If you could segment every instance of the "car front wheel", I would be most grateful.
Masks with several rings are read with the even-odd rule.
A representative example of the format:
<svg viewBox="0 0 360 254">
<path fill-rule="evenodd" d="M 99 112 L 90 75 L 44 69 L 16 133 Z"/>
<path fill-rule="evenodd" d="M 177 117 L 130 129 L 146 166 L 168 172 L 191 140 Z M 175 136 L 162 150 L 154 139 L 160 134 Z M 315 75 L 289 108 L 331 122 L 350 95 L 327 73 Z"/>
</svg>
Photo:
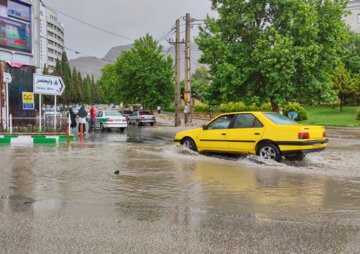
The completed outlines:
<svg viewBox="0 0 360 254">
<path fill-rule="evenodd" d="M 275 145 L 271 143 L 263 143 L 265 144 L 260 144 L 257 151 L 257 155 L 261 157 L 263 159 L 270 159 L 279 162 L 281 161 L 281 154 L 279 148 Z"/>
<path fill-rule="evenodd" d="M 197 151 L 197 148 L 195 142 L 190 138 L 187 138 L 183 139 L 183 140 L 181 144 L 185 147 L 191 150 L 196 151 Z"/>
</svg>

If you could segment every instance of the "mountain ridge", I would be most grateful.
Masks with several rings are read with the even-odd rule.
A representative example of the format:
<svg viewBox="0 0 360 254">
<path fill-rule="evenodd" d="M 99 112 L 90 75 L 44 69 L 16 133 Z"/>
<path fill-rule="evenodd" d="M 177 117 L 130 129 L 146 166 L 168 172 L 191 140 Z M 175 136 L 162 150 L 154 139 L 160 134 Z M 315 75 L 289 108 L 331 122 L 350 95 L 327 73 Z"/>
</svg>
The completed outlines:
<svg viewBox="0 0 360 254">
<path fill-rule="evenodd" d="M 106 64 L 110 63 L 115 62 L 117 58 L 123 51 L 129 50 L 134 47 L 131 43 L 130 45 L 116 46 L 110 49 L 103 58 L 89 57 L 81 57 L 69 60 L 69 62 L 71 69 L 76 68 L 81 74 L 84 78 L 87 74 L 91 77 L 93 74 L 96 81 L 101 77 L 101 70 Z M 202 53 L 198 47 L 195 43 L 191 43 L 191 63 L 192 73 L 199 67 L 203 65 L 198 62 Z M 175 46 L 171 46 L 166 48 L 162 48 L 165 56 L 170 55 L 175 60 Z M 184 74 L 184 44 L 181 48 L 181 79 L 183 79 Z"/>
</svg>

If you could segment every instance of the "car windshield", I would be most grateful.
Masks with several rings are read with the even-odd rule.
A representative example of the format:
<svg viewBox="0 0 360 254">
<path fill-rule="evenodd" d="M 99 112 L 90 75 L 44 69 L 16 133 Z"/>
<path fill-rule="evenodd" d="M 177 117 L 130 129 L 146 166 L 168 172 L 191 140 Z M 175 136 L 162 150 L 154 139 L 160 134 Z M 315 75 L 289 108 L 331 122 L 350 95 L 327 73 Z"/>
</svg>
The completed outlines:
<svg viewBox="0 0 360 254">
<path fill-rule="evenodd" d="M 121 114 L 120 113 L 116 111 L 111 111 L 113 112 L 105 112 L 105 116 L 121 116 Z"/>
<path fill-rule="evenodd" d="M 152 115 L 152 113 L 148 112 L 140 112 L 140 115 Z"/>
<path fill-rule="evenodd" d="M 274 123 L 279 125 L 294 124 L 299 124 L 296 121 L 292 120 L 285 116 L 281 114 L 277 113 L 264 113 L 264 115 Z"/>
</svg>

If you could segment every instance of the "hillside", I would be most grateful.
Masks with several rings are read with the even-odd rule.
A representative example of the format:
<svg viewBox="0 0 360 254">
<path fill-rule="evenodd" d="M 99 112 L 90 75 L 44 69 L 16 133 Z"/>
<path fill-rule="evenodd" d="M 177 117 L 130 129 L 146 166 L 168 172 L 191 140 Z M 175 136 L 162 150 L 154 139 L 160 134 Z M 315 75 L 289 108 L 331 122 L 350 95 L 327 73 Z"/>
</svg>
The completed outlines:
<svg viewBox="0 0 360 254">
<path fill-rule="evenodd" d="M 101 75 L 101 70 L 105 64 L 110 63 L 117 60 L 115 59 L 119 56 L 123 50 L 124 51 L 131 49 L 133 45 L 127 45 L 123 46 L 119 46 L 111 48 L 105 56 L 101 59 L 93 57 L 81 57 L 74 59 L 69 60 L 71 68 L 76 67 L 76 69 L 81 71 L 82 76 L 90 75 L 91 77 L 93 74 L 96 81 Z M 200 65 L 198 61 L 201 55 L 201 51 L 198 48 L 196 44 L 191 44 L 191 58 L 192 56 L 191 66 L 193 73 Z M 168 47 L 163 49 L 164 55 L 170 55 L 175 60 L 175 49 L 172 45 L 172 47 Z M 184 61 L 184 46 L 181 49 L 181 79 L 183 79 Z"/>
</svg>

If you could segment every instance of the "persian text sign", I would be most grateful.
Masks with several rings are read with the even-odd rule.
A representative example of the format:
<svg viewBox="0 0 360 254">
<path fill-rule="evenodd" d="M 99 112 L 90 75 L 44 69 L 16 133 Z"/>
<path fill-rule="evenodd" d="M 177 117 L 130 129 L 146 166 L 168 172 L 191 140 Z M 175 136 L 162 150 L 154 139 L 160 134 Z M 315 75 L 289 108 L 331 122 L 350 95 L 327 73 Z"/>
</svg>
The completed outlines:
<svg viewBox="0 0 360 254">
<path fill-rule="evenodd" d="M 34 110 L 34 94 L 30 92 L 23 92 L 22 95 L 23 106 L 23 110 Z"/>
<path fill-rule="evenodd" d="M 44 75 L 34 74 L 33 83 L 33 92 L 36 94 L 57 95 L 62 95 L 65 89 L 65 85 L 61 77 Z"/>
</svg>

